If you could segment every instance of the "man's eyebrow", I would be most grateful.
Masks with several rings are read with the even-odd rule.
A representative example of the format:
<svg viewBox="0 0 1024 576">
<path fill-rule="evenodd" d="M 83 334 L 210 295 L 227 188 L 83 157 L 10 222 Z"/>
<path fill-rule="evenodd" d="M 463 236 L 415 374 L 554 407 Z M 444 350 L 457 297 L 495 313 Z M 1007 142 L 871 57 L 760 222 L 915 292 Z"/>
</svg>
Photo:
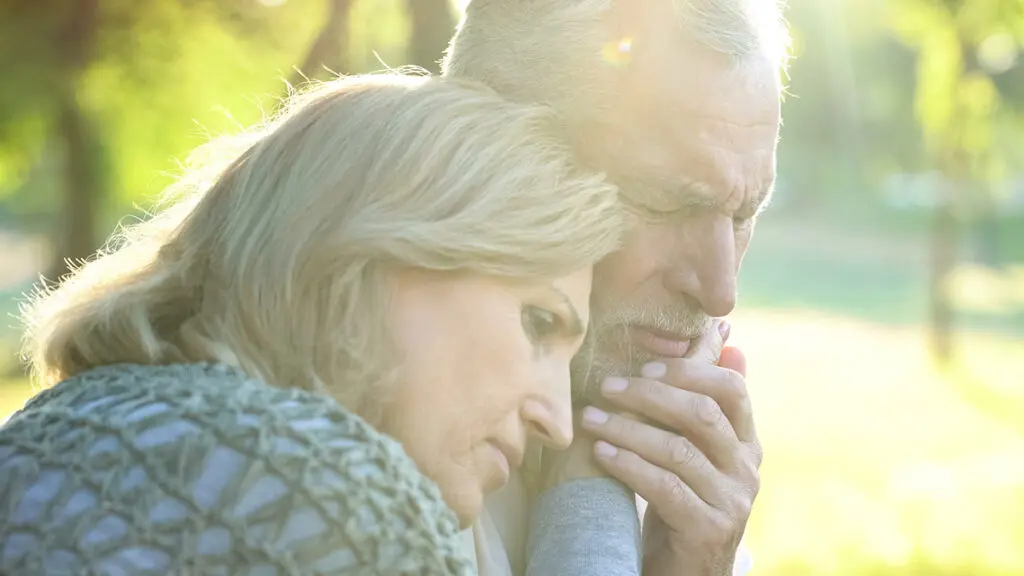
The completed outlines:
<svg viewBox="0 0 1024 576">
<path fill-rule="evenodd" d="M 711 186 L 701 181 L 688 178 L 682 175 L 675 175 L 667 178 L 622 179 L 618 182 L 626 197 L 639 197 L 641 204 L 651 204 L 655 206 L 670 206 L 674 209 L 696 209 L 719 210 L 723 208 L 721 199 Z M 766 186 L 762 186 L 758 195 L 739 207 L 738 211 L 757 213 L 765 209 L 774 193 L 775 183 L 773 182 Z"/>
<path fill-rule="evenodd" d="M 678 180 L 674 187 L 678 198 L 683 205 L 688 208 L 719 209 L 721 204 L 714 192 L 709 186 L 699 181 L 683 180 Z M 756 213 L 766 209 L 774 193 L 775 182 L 761 188 L 759 194 L 743 205 L 740 209 Z"/>
<path fill-rule="evenodd" d="M 721 204 L 714 191 L 711 187 L 699 181 L 682 180 L 676 182 L 672 188 L 683 206 L 687 208 L 700 208 L 712 210 L 719 209 Z"/>
<path fill-rule="evenodd" d="M 700 208 L 714 210 L 719 208 L 720 204 L 711 187 L 697 180 L 691 180 L 684 177 L 675 176 L 670 178 L 623 179 L 618 183 L 628 197 L 638 198 L 642 204 L 651 204 L 657 206 L 671 206 L 673 210 L 680 209 Z"/>
<path fill-rule="evenodd" d="M 576 308 L 572 303 L 568 296 L 561 290 L 554 286 L 550 286 L 550 292 L 559 298 L 566 312 L 570 319 L 570 323 L 566 328 L 567 336 L 573 338 L 578 337 L 584 334 L 585 330 L 579 314 Z"/>
</svg>

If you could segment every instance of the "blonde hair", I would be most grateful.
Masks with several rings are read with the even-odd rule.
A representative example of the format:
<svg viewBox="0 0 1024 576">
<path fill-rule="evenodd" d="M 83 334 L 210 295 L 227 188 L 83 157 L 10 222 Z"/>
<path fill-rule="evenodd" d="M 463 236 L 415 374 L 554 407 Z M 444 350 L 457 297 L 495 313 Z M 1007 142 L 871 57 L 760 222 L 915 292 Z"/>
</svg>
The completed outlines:
<svg viewBox="0 0 1024 576">
<path fill-rule="evenodd" d="M 327 391 L 346 402 L 363 403 L 369 387 L 386 379 L 394 361 L 385 354 L 386 270 L 395 265 L 442 271 L 469 271 L 512 278 L 557 277 L 591 265 L 617 247 L 625 223 L 614 188 L 599 175 L 577 173 L 562 145 L 550 135 L 552 118 L 547 108 L 509 103 L 481 84 L 392 74 L 345 78 L 315 86 L 294 97 L 278 118 L 251 132 L 201 149 L 200 160 L 173 190 L 186 199 L 121 233 L 112 245 L 53 289 L 40 291 L 22 311 L 26 329 L 25 354 L 37 378 L 46 386 L 96 366 L 119 363 L 159 364 L 204 361 L 224 361 L 272 384 Z"/>
</svg>

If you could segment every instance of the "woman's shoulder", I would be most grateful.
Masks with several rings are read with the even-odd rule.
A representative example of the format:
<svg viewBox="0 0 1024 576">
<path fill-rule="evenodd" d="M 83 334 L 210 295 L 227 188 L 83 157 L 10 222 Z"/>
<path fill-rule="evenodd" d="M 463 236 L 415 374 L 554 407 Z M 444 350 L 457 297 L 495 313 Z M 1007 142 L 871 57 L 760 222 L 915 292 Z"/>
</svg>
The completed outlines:
<svg viewBox="0 0 1024 576">
<path fill-rule="evenodd" d="M 96 368 L 66 380 L 32 398 L 3 428 L 5 437 L 17 434 L 29 446 L 34 439 L 55 447 L 60 440 L 78 445 L 90 439 L 116 440 L 119 446 L 148 452 L 181 443 L 194 444 L 199 437 L 274 464 L 291 465 L 297 459 L 314 459 L 328 453 L 338 457 L 344 451 L 346 461 L 355 461 L 362 454 L 384 467 L 398 469 L 415 466 L 398 444 L 328 396 L 297 389 L 273 387 L 228 365 L 212 363 L 147 366 L 124 364 Z"/>
<path fill-rule="evenodd" d="M 207 430 L 225 434 L 231 438 L 246 437 L 250 434 L 293 436 L 300 443 L 322 448 L 343 447 L 355 448 L 363 444 L 378 445 L 396 459 L 405 460 L 405 455 L 395 443 L 328 396 L 297 389 L 273 387 L 230 366 L 214 363 L 150 366 L 124 364 L 99 367 L 70 378 L 38 394 L 10 418 L 10 425 L 30 420 L 46 428 L 69 428 L 102 429 L 146 447 L 171 442 L 191 432 Z"/>
<path fill-rule="evenodd" d="M 233 409 L 272 407 L 271 411 L 263 416 L 271 419 L 276 411 L 293 409 L 337 411 L 358 419 L 328 397 L 296 389 L 272 387 L 234 367 L 218 363 L 197 363 L 191 364 L 151 365 L 121 364 L 97 367 L 67 379 L 33 397 L 19 413 L 62 412 L 100 416 L 106 419 L 124 417 L 134 421 L 140 408 L 151 403 L 158 404 L 161 412 L 172 411 L 193 415 L 198 411 L 221 405 Z M 142 417 L 148 416 L 151 411 L 144 411 Z"/>
<path fill-rule="evenodd" d="M 300 567 L 303 572 L 329 572 L 356 569 L 389 574 L 408 563 L 413 572 L 460 573 L 466 559 L 457 542 L 458 523 L 433 483 L 421 475 L 399 445 L 324 395 L 274 388 L 224 365 L 200 364 L 155 367 L 111 366 L 86 372 L 35 397 L 0 430 L 0 508 L 15 511 L 0 523 L 0 532 L 12 535 L 0 556 L 0 572 L 17 567 L 58 571 L 62 562 L 127 566 L 143 557 L 154 573 L 166 573 L 174 567 L 199 565 L 234 570 L 239 562 Z M 111 550 L 104 558 L 69 558 L 64 550 Z M 177 533 L 181 538 L 156 538 Z M 90 547 L 80 540 L 93 537 Z"/>
</svg>

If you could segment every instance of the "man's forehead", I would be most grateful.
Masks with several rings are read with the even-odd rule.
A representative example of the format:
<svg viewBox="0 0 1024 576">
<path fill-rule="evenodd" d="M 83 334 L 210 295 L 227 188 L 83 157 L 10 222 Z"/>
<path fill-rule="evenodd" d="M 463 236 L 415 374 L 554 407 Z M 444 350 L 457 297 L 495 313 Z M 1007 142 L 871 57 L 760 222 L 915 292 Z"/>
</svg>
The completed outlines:
<svg viewBox="0 0 1024 576">
<path fill-rule="evenodd" d="M 766 80 L 769 71 L 753 72 L 742 81 L 726 63 L 712 60 L 688 74 L 682 69 L 627 73 L 637 81 L 626 83 L 603 108 L 599 118 L 592 118 L 577 134 L 577 148 L 589 164 L 608 173 L 613 179 L 649 189 L 670 191 L 696 202 L 706 199 L 708 204 L 737 203 L 734 197 L 742 197 L 744 202 L 768 195 L 775 180 L 775 152 L 779 130 L 779 108 L 777 88 Z"/>
<path fill-rule="evenodd" d="M 583 160 L 593 168 L 606 172 L 614 182 L 640 190 L 659 191 L 673 194 L 676 200 L 684 196 L 692 204 L 721 205 L 734 196 L 746 198 L 761 197 L 769 193 L 775 179 L 775 151 L 778 132 L 772 125 L 736 128 L 677 117 L 664 119 L 661 124 L 611 121 L 594 122 L 578 133 L 577 150 Z"/>
</svg>

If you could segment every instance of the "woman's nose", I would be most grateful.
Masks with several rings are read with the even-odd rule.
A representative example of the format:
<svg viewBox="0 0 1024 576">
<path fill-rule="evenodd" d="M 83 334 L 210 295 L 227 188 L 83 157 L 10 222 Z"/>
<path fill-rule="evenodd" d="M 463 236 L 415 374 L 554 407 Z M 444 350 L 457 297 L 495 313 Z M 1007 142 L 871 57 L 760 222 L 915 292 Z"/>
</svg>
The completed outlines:
<svg viewBox="0 0 1024 576">
<path fill-rule="evenodd" d="M 573 425 L 571 401 L 571 395 L 567 385 L 564 393 L 527 398 L 524 402 L 521 409 L 522 418 L 526 422 L 529 433 L 550 448 L 559 450 L 568 448 L 573 439 Z"/>
</svg>

